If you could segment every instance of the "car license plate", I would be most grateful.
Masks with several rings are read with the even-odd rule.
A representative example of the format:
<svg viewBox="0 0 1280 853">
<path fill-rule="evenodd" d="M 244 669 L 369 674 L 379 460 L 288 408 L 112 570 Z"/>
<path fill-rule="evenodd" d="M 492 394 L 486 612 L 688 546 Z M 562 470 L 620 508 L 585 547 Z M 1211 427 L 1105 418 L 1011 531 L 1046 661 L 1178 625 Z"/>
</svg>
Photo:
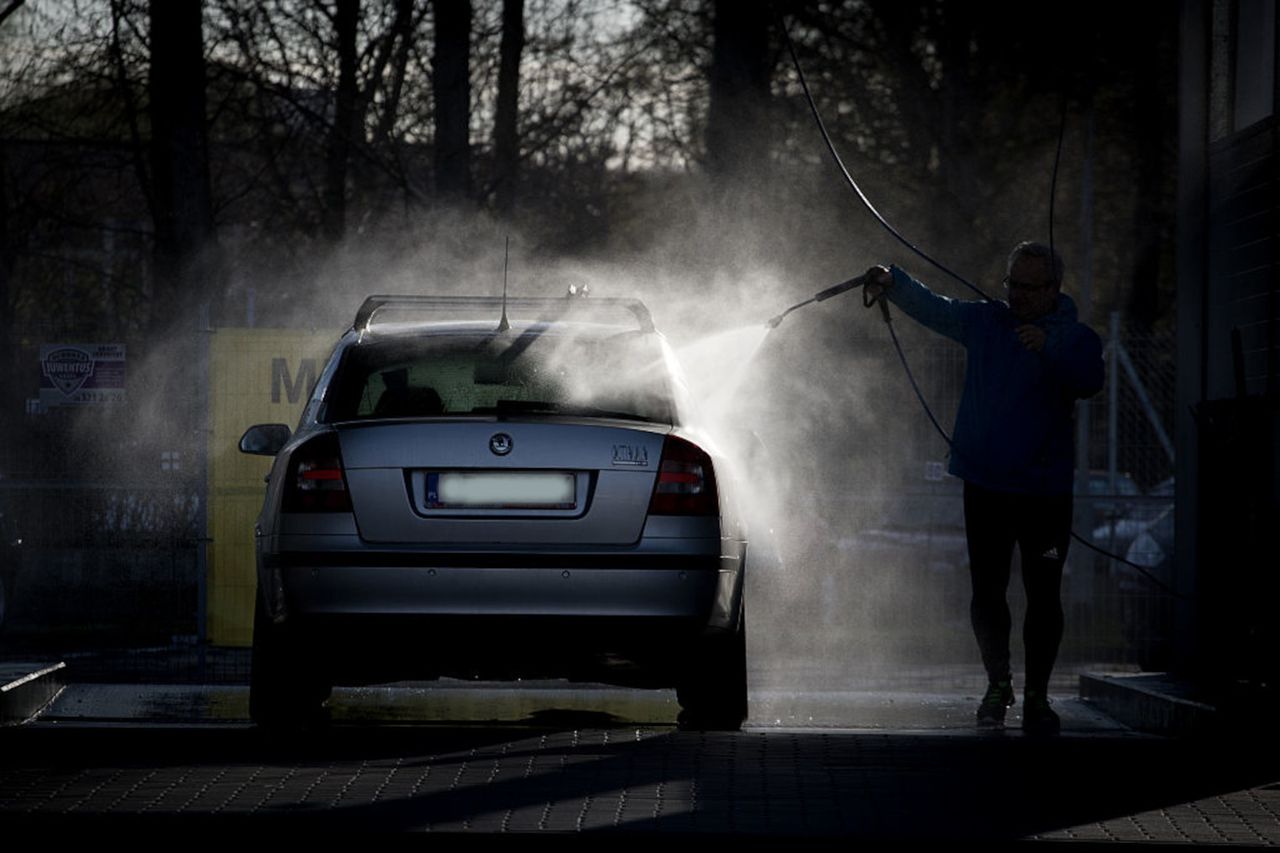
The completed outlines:
<svg viewBox="0 0 1280 853">
<path fill-rule="evenodd" d="M 576 491 L 576 476 L 569 472 L 512 471 L 508 472 L 434 472 L 427 475 L 426 492 L 426 506 L 431 509 L 472 508 L 513 509 L 571 509 L 575 507 Z"/>
</svg>

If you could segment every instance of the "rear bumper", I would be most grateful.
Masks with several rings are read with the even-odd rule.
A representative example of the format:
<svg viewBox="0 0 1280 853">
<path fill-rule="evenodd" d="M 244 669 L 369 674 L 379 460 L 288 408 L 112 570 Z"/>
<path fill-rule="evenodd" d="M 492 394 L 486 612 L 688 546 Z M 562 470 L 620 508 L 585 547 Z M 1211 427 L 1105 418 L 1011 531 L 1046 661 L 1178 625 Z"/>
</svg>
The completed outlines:
<svg viewBox="0 0 1280 853">
<path fill-rule="evenodd" d="M 745 543 L 716 537 L 652 536 L 631 547 L 532 549 L 421 547 L 371 547 L 353 535 L 318 535 L 259 537 L 259 581 L 275 621 L 295 636 L 336 683 L 372 683 L 411 677 L 533 677 L 538 675 L 616 681 L 622 672 L 626 683 L 669 684 L 700 637 L 737 630 L 741 604 Z"/>
<path fill-rule="evenodd" d="M 539 567 L 359 565 L 287 565 L 279 566 L 287 610 L 291 615 L 320 616 L 505 616 L 579 618 L 670 618 L 710 624 L 722 585 L 735 583 L 736 572 L 721 572 L 720 567 L 691 562 L 690 568 L 593 568 L 550 566 Z"/>
<path fill-rule="evenodd" d="M 445 677 L 493 680 L 552 678 L 624 684 L 641 687 L 674 686 L 707 633 L 702 619 L 670 617 L 626 617 L 412 614 L 307 614 L 292 614 L 286 622 L 297 648 L 305 649 L 305 657 L 297 660 L 330 683 L 355 685 Z"/>
<path fill-rule="evenodd" d="M 705 630 L 734 630 L 740 608 L 745 545 L 739 540 L 654 538 L 632 548 L 535 550 L 409 548 L 379 549 L 358 546 L 356 537 L 263 537 L 259 539 L 259 582 L 270 613 L 279 621 L 288 616 L 520 616 L 574 619 L 661 619 L 695 623 Z"/>
<path fill-rule="evenodd" d="M 287 610 L 283 622 L 333 683 L 359 684 L 447 675 L 498 679 L 552 677 L 653 686 L 670 686 L 700 638 L 736 629 L 741 571 L 713 568 L 600 568 L 295 565 L 278 570 Z"/>
</svg>

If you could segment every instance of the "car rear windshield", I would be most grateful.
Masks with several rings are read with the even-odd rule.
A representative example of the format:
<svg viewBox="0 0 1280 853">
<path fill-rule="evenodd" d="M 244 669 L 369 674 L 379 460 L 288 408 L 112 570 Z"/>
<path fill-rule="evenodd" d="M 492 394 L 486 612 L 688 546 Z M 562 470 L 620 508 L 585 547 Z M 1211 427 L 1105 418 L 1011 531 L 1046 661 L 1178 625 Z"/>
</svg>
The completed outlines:
<svg viewBox="0 0 1280 853">
<path fill-rule="evenodd" d="M 673 423 L 670 379 L 660 345 L 651 333 L 631 332 L 586 336 L 513 331 L 480 335 L 434 335 L 414 338 L 402 337 L 353 345 L 346 351 L 330 386 L 320 421 L 331 422 L 378 418 L 562 415 L 618 418 Z"/>
</svg>

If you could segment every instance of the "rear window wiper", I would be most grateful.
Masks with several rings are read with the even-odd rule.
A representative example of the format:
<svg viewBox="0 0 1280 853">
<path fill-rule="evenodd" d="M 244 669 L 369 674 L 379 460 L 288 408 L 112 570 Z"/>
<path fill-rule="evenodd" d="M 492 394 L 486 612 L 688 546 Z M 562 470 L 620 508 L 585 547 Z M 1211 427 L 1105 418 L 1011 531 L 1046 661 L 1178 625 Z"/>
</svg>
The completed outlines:
<svg viewBox="0 0 1280 853">
<path fill-rule="evenodd" d="M 634 412 L 628 412 L 575 404 L 569 404 L 550 401 L 501 399 L 496 402 L 495 410 L 498 415 L 533 413 L 554 414 L 572 416 L 595 417 L 647 421 L 656 420 L 651 417 Z"/>
</svg>

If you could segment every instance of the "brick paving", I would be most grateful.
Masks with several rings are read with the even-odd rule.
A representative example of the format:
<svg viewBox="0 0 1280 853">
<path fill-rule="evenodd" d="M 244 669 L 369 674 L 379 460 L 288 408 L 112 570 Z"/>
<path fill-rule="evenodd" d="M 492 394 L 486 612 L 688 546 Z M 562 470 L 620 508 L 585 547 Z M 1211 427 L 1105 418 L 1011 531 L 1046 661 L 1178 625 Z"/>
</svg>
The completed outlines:
<svg viewBox="0 0 1280 853">
<path fill-rule="evenodd" d="M 482 834 L 622 832 L 909 839 L 973 839 L 1280 846 L 1280 770 L 1272 751 L 1246 742 L 1176 742 L 1157 738 L 1064 736 L 1050 739 L 955 733 L 756 729 L 734 734 L 680 732 L 669 726 L 578 728 L 416 725 L 342 726 L 280 739 L 239 723 L 190 727 L 41 724 L 0 730 L 0 826 L 44 826 L 66 830 L 180 824 L 234 831 L 248 826 Z"/>
<path fill-rule="evenodd" d="M 138 667 L 134 657 L 93 671 L 104 683 L 71 685 L 37 723 L 0 728 L 0 827 L 60 832 L 176 829 L 218 833 L 264 828 L 407 831 L 468 836 L 560 834 L 560 838 L 592 838 L 598 833 L 915 840 L 969 839 L 1087 844 L 1206 844 L 1255 847 L 1280 845 L 1280 762 L 1263 726 L 1232 738 L 1172 740 L 1133 733 L 1064 690 L 1055 694 L 1065 731 L 1057 738 L 1027 738 L 1016 727 L 1016 708 L 1005 733 L 979 733 L 972 728 L 975 673 L 955 667 L 846 673 L 821 679 L 790 667 L 762 673 L 753 682 L 753 726 L 738 734 L 683 732 L 673 727 L 674 697 L 661 691 L 581 690 L 545 685 L 346 689 L 335 692 L 333 726 L 289 737 L 269 736 L 246 724 L 247 697 L 234 656 L 199 663 L 202 671 L 231 674 L 202 684 L 170 664 L 170 678 L 108 683 Z"/>
</svg>

